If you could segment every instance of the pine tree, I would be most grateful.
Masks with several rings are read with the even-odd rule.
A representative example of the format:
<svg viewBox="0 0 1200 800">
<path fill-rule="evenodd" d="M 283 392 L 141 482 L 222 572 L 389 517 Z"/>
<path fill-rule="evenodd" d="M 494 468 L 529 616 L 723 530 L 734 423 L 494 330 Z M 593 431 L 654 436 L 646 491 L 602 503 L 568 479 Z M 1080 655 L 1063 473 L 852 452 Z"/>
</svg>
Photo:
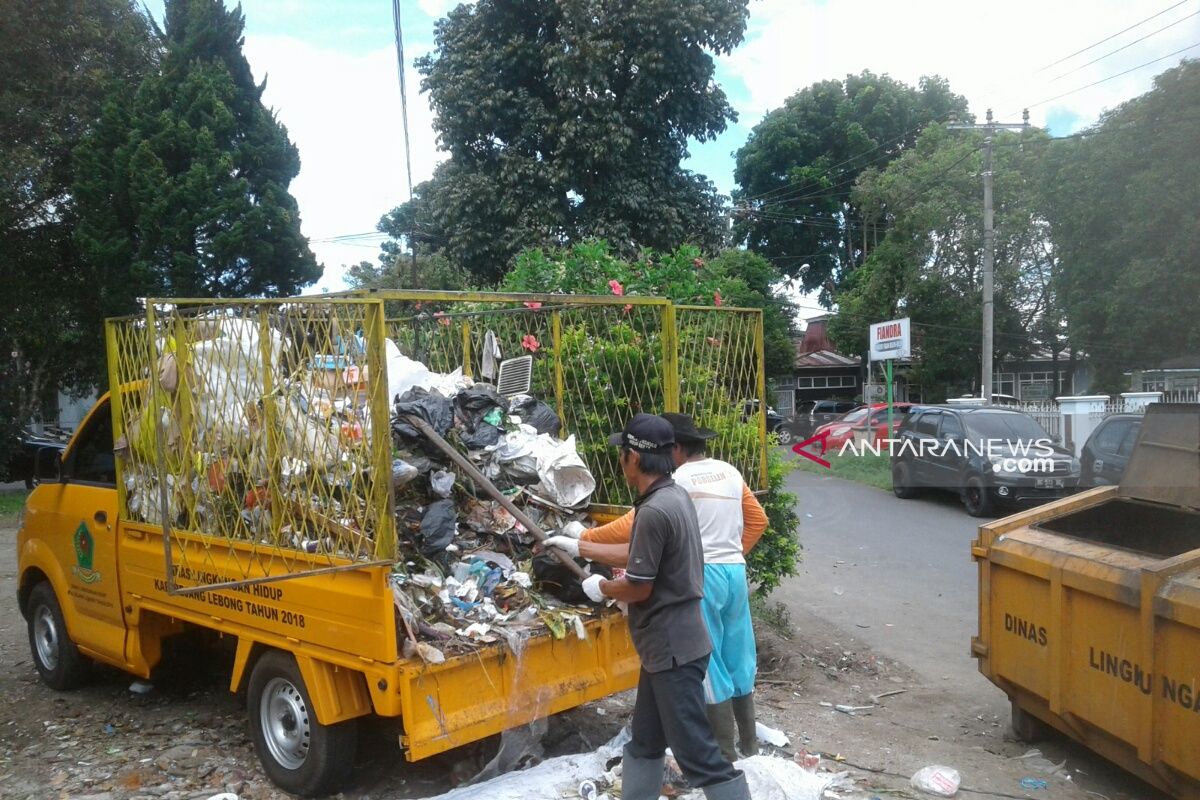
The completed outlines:
<svg viewBox="0 0 1200 800">
<path fill-rule="evenodd" d="M 242 50 L 244 17 L 239 6 L 230 12 L 220 0 L 167 0 L 160 67 L 132 91 L 119 86 L 110 97 L 101 121 L 78 150 L 75 195 L 82 216 L 76 233 L 84 252 L 111 291 L 103 304 L 114 310 L 129 306 L 135 296 L 247 296 L 291 294 L 320 277 L 321 270 L 300 231 L 299 208 L 287 188 L 300 169 L 299 155 L 281 122 L 261 103 L 265 83 L 256 84 Z"/>
</svg>

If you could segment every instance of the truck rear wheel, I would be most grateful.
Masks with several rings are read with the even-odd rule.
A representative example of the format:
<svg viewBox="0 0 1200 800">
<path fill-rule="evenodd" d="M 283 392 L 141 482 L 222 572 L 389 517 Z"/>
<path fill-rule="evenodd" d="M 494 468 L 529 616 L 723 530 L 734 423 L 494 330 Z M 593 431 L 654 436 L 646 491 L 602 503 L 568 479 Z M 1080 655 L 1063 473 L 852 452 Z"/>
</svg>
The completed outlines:
<svg viewBox="0 0 1200 800">
<path fill-rule="evenodd" d="M 317 720 L 314 708 L 295 659 L 289 653 L 273 650 L 262 655 L 255 664 L 248 683 L 248 714 L 255 747 L 265 772 L 275 784 L 286 791 L 305 797 L 319 796 L 337 791 L 350 774 L 357 743 L 357 726 L 355 720 L 325 726 Z"/>
<path fill-rule="evenodd" d="M 69 636 L 61 608 L 51 585 L 47 582 L 40 582 L 31 592 L 28 601 L 28 632 L 33 662 L 42 680 L 51 688 L 62 691 L 76 688 L 84 683 L 88 675 L 89 664 Z"/>
</svg>

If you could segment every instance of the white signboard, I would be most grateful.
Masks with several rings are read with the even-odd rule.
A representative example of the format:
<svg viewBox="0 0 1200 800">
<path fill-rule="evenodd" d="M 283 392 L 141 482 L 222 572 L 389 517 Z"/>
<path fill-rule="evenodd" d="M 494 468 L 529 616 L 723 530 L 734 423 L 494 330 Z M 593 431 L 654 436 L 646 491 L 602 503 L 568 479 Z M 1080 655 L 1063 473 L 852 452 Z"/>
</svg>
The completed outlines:
<svg viewBox="0 0 1200 800">
<path fill-rule="evenodd" d="M 911 358 L 910 321 L 909 317 L 901 319 L 871 324 L 869 332 L 869 342 L 870 360 L 875 361 L 884 361 L 894 359 Z"/>
</svg>

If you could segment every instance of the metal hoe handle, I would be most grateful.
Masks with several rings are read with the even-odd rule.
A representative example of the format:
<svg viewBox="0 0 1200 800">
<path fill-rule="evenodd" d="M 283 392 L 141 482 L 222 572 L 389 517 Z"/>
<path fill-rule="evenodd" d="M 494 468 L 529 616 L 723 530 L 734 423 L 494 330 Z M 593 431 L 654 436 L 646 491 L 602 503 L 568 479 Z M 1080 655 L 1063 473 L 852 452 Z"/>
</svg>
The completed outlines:
<svg viewBox="0 0 1200 800">
<path fill-rule="evenodd" d="M 548 535 L 527 515 L 506 496 L 464 456 L 435 431 L 426 421 L 414 415 L 405 415 L 405 419 L 441 450 L 480 487 L 510 513 L 520 523 L 527 529 L 537 542 L 544 543 Z M 551 547 L 546 549 L 582 581 L 590 576 L 573 559 L 560 549 Z"/>
</svg>

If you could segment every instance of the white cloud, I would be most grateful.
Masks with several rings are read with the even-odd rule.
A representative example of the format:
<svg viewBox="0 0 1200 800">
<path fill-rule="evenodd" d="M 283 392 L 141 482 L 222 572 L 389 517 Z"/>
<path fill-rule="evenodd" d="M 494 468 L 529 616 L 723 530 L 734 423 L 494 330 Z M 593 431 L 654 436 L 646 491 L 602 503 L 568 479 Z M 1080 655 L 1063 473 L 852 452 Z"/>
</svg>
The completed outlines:
<svg viewBox="0 0 1200 800">
<path fill-rule="evenodd" d="M 268 78 L 264 102 L 275 109 L 301 154 L 301 171 L 290 187 L 299 204 L 304 234 L 314 239 L 373 231 L 378 218 L 408 198 L 395 50 L 389 47 L 355 54 L 285 36 L 247 35 L 245 51 L 257 79 Z M 428 98 L 419 92 L 419 77 L 411 65 L 421 48 L 406 47 L 409 129 L 412 136 L 413 185 L 429 178 L 444 154 L 437 150 Z M 313 250 L 326 269 L 322 279 L 307 291 L 341 290 L 342 267 L 363 260 L 374 261 L 378 253 L 377 240 L 353 244 L 313 243 Z"/>
<path fill-rule="evenodd" d="M 417 0 L 418 7 L 426 14 L 431 17 L 436 18 L 442 17 L 452 9 L 463 3 L 462 0 Z M 471 2 L 465 4 L 473 4 L 473 0 Z"/>
<path fill-rule="evenodd" d="M 979 119 L 990 106 L 1001 121 L 1019 121 L 1021 109 L 1200 41 L 1200 17 L 1194 17 L 1055 82 L 1057 76 L 1196 11 L 1191 5 L 1182 6 L 1050 70 L 1040 68 L 1163 9 L 1161 2 L 1117 0 L 1010 0 L 1004 3 L 958 0 L 891 1 L 887 0 L 755 0 L 745 44 L 722 60 L 723 73 L 740 78 L 749 93 L 739 105 L 743 122 L 754 123 L 796 91 L 816 81 L 871 69 L 913 84 L 923 75 L 938 74 L 948 79 L 953 90 L 966 96 Z M 1044 125 L 1047 113 L 1068 111 L 1079 117 L 1079 128 L 1095 120 L 1100 112 L 1149 89 L 1151 77 L 1188 56 L 1200 56 L 1198 49 L 1064 98 L 1031 108 L 1031 122 Z"/>
</svg>

